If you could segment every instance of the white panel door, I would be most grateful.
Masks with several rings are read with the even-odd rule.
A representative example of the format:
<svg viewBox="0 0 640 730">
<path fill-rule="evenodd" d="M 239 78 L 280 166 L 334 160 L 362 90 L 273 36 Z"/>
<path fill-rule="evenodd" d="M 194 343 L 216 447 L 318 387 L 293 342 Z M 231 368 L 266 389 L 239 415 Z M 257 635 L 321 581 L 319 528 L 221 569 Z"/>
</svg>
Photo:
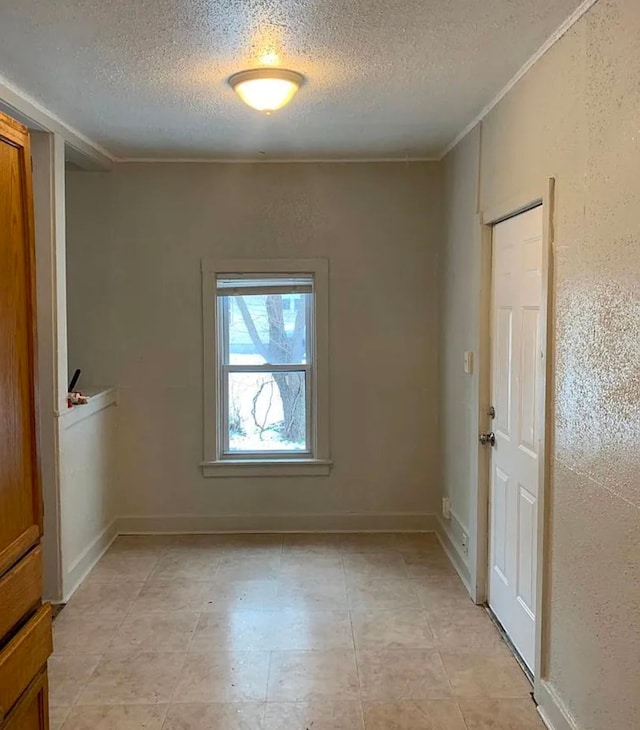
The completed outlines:
<svg viewBox="0 0 640 730">
<path fill-rule="evenodd" d="M 542 205 L 496 225 L 493 230 L 492 325 L 492 400 L 495 411 L 493 426 L 495 445 L 491 452 L 489 604 L 527 665 L 534 673 L 535 653 L 537 522 L 537 506 L 539 483 L 538 454 L 543 420 L 538 408 L 542 368 L 540 329 L 542 285 Z"/>
</svg>

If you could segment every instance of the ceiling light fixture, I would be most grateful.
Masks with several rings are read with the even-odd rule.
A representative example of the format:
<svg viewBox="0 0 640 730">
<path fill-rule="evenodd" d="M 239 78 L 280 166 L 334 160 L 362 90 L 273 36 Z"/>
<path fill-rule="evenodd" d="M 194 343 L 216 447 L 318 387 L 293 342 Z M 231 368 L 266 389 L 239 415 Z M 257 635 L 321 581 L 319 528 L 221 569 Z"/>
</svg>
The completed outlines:
<svg viewBox="0 0 640 730">
<path fill-rule="evenodd" d="M 260 68 L 237 73 L 230 77 L 229 84 L 247 105 L 257 110 L 270 114 L 288 104 L 304 82 L 304 76 L 294 71 L 270 68 Z"/>
</svg>

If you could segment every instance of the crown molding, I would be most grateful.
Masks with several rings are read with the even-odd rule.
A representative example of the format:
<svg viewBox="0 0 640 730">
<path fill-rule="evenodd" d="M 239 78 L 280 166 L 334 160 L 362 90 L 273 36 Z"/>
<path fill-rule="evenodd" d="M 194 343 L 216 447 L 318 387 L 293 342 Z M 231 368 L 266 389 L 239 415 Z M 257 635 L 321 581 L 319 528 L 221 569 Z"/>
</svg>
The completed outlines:
<svg viewBox="0 0 640 730">
<path fill-rule="evenodd" d="M 118 164 L 132 164 L 149 163 L 160 164 L 165 163 L 228 164 L 313 164 L 376 163 L 432 163 L 439 162 L 441 158 L 431 157 L 402 157 L 360 158 L 356 157 L 336 158 L 274 158 L 270 159 L 258 158 L 170 158 L 142 158 L 114 158 Z"/>
<path fill-rule="evenodd" d="M 478 124 L 483 121 L 493 109 L 513 88 L 549 49 L 557 43 L 599 0 L 584 0 L 576 9 L 526 62 L 493 99 L 490 103 L 486 105 L 476 117 L 463 128 L 443 150 L 437 160 L 440 161 Z"/>
</svg>

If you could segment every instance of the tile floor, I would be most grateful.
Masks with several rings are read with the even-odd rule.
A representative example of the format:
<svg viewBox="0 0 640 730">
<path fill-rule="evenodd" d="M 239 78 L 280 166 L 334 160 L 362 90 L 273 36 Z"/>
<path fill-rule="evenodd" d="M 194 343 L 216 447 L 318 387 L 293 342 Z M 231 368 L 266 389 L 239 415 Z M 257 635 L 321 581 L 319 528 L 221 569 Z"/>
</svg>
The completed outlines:
<svg viewBox="0 0 640 730">
<path fill-rule="evenodd" d="M 52 730 L 441 730 L 540 730 L 543 726 L 529 697 L 530 686 L 484 611 L 474 606 L 433 535 L 380 534 L 374 535 L 299 535 L 120 537 L 93 570 L 54 623 L 54 653 L 49 663 Z"/>
</svg>

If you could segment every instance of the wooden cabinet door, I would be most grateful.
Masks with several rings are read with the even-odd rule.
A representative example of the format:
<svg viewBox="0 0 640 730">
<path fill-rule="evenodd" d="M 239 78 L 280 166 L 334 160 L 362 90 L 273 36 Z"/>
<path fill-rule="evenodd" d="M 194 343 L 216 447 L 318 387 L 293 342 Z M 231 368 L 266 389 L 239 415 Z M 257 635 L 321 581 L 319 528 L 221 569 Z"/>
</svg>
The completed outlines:
<svg viewBox="0 0 640 730">
<path fill-rule="evenodd" d="M 0 727 L 4 730 L 49 730 L 48 705 L 48 688 L 47 675 L 44 670 L 34 680 L 31 686 L 24 694 L 3 725 L 0 719 Z"/>
<path fill-rule="evenodd" d="M 0 576 L 41 538 L 42 515 L 38 461 L 35 368 L 35 275 L 30 146 L 28 132 L 23 126 L 0 113 Z"/>
</svg>

